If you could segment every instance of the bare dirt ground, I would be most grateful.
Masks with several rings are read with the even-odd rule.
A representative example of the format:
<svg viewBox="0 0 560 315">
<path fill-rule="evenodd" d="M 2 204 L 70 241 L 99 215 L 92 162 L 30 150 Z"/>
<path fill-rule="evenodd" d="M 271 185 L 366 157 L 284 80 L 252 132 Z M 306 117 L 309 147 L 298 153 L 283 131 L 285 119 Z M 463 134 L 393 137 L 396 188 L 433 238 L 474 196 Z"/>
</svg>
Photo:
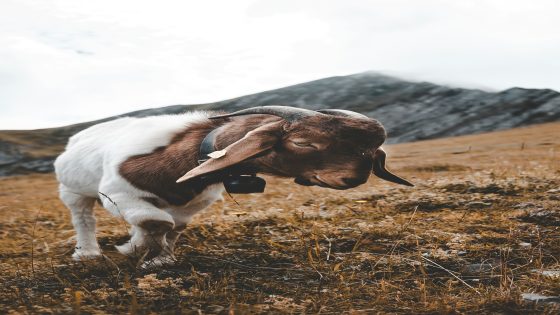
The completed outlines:
<svg viewBox="0 0 560 315">
<path fill-rule="evenodd" d="M 238 313 L 455 313 L 558 313 L 560 309 L 560 153 L 560 123 L 526 128 L 487 134 L 388 146 L 390 168 L 417 184 L 412 188 L 394 185 L 372 178 L 367 185 L 347 191 L 298 186 L 287 180 L 269 179 L 266 194 L 234 195 L 236 203 L 229 197 L 199 215 L 181 238 L 175 266 L 150 270 L 138 269 L 136 261 L 123 258 L 111 247 L 127 239 L 127 225 L 101 208 L 97 208 L 99 240 L 108 258 L 76 264 L 70 258 L 74 243 L 69 213 L 57 198 L 57 185 L 52 174 L 0 178 L 0 313 Z M 534 303 L 526 299 L 529 292 L 552 298 Z"/>
</svg>

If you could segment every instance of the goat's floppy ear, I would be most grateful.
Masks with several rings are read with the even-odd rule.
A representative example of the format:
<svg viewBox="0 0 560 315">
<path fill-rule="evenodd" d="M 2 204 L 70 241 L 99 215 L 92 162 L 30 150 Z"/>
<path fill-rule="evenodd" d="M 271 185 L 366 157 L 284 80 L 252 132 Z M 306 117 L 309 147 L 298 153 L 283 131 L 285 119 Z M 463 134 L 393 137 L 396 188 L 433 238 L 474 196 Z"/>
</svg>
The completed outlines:
<svg viewBox="0 0 560 315">
<path fill-rule="evenodd" d="M 278 121 L 261 126 L 249 132 L 241 139 L 231 144 L 224 149 L 216 152 L 214 156 L 197 167 L 189 171 L 175 182 L 179 183 L 191 179 L 198 176 L 217 171 L 236 164 L 252 157 L 273 147 L 278 141 L 282 133 L 284 121 Z"/>
<path fill-rule="evenodd" d="M 372 169 L 373 174 L 382 179 L 395 183 L 408 186 L 414 186 L 413 184 L 402 178 L 392 173 L 386 169 L 385 164 L 386 158 L 386 154 L 384 150 L 380 147 L 374 152 L 373 171 Z"/>
</svg>

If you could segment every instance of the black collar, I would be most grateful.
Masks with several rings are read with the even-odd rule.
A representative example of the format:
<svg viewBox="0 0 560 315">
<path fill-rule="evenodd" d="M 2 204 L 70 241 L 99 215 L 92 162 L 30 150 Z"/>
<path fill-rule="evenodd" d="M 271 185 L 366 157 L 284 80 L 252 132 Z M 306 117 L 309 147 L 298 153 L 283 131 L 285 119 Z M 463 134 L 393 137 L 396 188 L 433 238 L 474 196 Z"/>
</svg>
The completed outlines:
<svg viewBox="0 0 560 315">
<path fill-rule="evenodd" d="M 223 183 L 225 188 L 228 193 L 263 193 L 266 185 L 265 180 L 256 176 L 256 172 L 237 172 L 233 173 L 226 171 L 221 174 Z M 220 128 L 216 128 L 206 135 L 206 136 L 201 143 L 199 151 L 198 162 L 199 165 L 209 160 L 211 158 L 207 155 L 217 150 L 216 149 L 215 145 L 217 130 Z M 206 177 L 206 180 L 213 177 L 210 174 L 210 177 Z"/>
<path fill-rule="evenodd" d="M 216 128 L 206 135 L 206 136 L 203 140 L 200 146 L 198 159 L 198 163 L 199 165 L 210 159 L 211 158 L 207 155 L 209 154 L 215 151 L 216 151 L 215 144 L 216 137 L 217 131 L 220 128 Z"/>
</svg>

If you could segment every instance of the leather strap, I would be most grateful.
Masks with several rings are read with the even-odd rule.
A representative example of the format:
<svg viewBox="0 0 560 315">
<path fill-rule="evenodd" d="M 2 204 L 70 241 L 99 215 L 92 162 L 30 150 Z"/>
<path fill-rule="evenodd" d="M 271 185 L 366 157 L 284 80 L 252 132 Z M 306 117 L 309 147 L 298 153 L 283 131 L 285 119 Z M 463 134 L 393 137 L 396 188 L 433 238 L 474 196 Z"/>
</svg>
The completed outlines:
<svg viewBox="0 0 560 315">
<path fill-rule="evenodd" d="M 265 180 L 259 177 L 256 177 L 256 172 L 245 172 L 241 173 L 237 172 L 234 174 L 228 171 L 226 171 L 220 175 L 225 188 L 228 193 L 263 193 L 266 184 Z M 211 158 L 207 155 L 215 151 L 216 151 L 215 142 L 217 132 L 219 128 L 216 128 L 206 135 L 201 143 L 199 151 L 198 162 L 199 165 L 209 160 Z"/>
<path fill-rule="evenodd" d="M 216 136 L 218 129 L 219 128 L 216 128 L 206 135 L 206 136 L 203 140 L 200 146 L 198 159 L 198 163 L 199 165 L 210 159 L 211 158 L 207 155 L 212 152 L 216 151 L 215 144 Z"/>
</svg>

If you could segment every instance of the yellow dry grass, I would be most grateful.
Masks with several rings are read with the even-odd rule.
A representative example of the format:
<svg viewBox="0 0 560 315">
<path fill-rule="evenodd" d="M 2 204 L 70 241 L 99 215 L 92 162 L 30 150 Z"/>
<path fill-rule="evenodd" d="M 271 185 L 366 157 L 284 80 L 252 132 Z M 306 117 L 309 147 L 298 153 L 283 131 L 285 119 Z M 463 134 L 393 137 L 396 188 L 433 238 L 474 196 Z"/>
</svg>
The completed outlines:
<svg viewBox="0 0 560 315">
<path fill-rule="evenodd" d="M 99 240 L 109 259 L 83 263 L 72 263 L 73 232 L 68 212 L 57 198 L 57 185 L 52 174 L 0 178 L 0 312 L 33 313 L 147 313 L 156 312 L 179 313 L 339 313 L 343 312 L 384 313 L 465 313 L 558 313 L 560 304 L 523 302 L 520 295 L 529 292 L 552 296 L 560 296 L 560 279 L 544 275 L 539 271 L 560 269 L 560 124 L 556 123 L 493 133 L 388 146 L 390 168 L 418 185 L 413 188 L 401 187 L 372 178 L 368 184 L 346 192 L 298 186 L 287 180 L 270 178 L 264 195 L 234 195 L 237 204 L 228 197 L 199 215 L 184 234 L 177 250 L 179 260 L 176 266 L 152 270 L 137 269 L 135 261 L 122 258 L 112 248 L 112 244 L 126 240 L 126 224 L 97 207 Z"/>
</svg>

